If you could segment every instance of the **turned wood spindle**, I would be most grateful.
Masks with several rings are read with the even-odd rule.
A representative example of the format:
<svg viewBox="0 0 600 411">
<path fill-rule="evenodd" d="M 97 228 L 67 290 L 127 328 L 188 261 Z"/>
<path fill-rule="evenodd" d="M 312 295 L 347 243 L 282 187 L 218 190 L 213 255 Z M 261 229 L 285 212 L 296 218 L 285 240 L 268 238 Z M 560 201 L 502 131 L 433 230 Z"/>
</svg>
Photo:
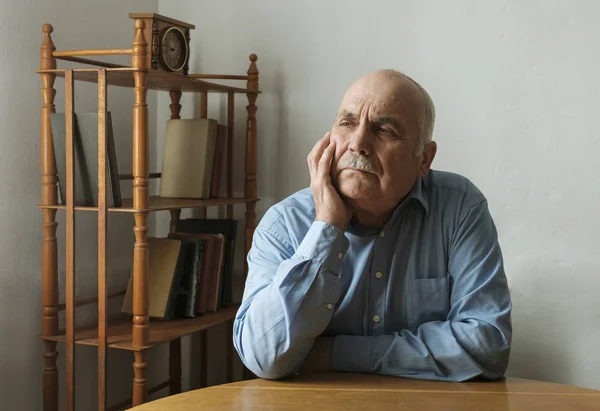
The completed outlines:
<svg viewBox="0 0 600 411">
<path fill-rule="evenodd" d="M 169 394 L 172 395 L 177 394 L 181 392 L 181 339 L 179 338 L 169 343 Z M 180 113 L 181 107 L 180 100 L 182 95 L 181 91 L 173 90 L 169 93 L 171 101 L 170 107 L 171 113 L 171 119 L 180 119 Z M 177 228 L 177 224 L 180 218 L 181 213 L 181 209 L 170 210 L 170 223 L 169 232 L 172 233 L 176 232 Z"/>
<path fill-rule="evenodd" d="M 180 119 L 180 111 L 182 106 L 181 106 L 180 102 L 182 94 L 182 92 L 177 90 L 173 90 L 168 94 L 170 95 L 171 103 L 169 107 L 170 107 L 171 113 L 171 119 Z"/>
<path fill-rule="evenodd" d="M 244 256 L 248 254 L 256 225 L 256 214 L 255 209 L 256 205 L 257 191 L 256 171 L 257 165 L 257 130 L 256 113 L 259 108 L 255 105 L 258 94 L 259 82 L 259 72 L 256 64 L 257 58 L 256 54 L 250 54 L 250 66 L 247 72 L 248 76 L 247 89 L 250 90 L 247 94 L 249 104 L 246 107 L 248 115 L 247 117 L 246 132 L 245 189 L 245 196 L 246 200 L 251 199 L 246 204 L 246 216 L 245 251 Z M 244 259 L 244 273 L 247 274 L 248 267 L 246 259 Z"/>
<path fill-rule="evenodd" d="M 43 218 L 42 228 L 43 232 L 42 255 L 41 269 L 42 273 L 42 311 L 41 315 L 42 329 L 42 337 L 50 337 L 58 334 L 58 285 L 57 262 L 57 241 L 56 236 L 57 224 L 55 220 L 56 210 L 47 208 L 42 210 Z M 57 205 L 57 181 L 50 121 L 50 114 L 56 112 L 54 103 L 56 92 L 54 88 L 55 78 L 55 73 L 40 73 L 42 102 L 40 130 L 41 140 L 40 144 L 41 158 L 41 205 Z M 43 405 L 44 411 L 58 411 L 58 382 L 56 342 L 44 340 Z M 53 55 L 56 48 L 51 37 L 54 28 L 49 24 L 44 24 L 42 28 L 44 35 L 43 43 L 40 48 L 40 70 L 56 69 L 56 60 Z"/>
<path fill-rule="evenodd" d="M 257 150 L 256 143 L 257 134 L 256 113 L 259 108 L 255 105 L 258 93 L 259 79 L 259 72 L 256 64 L 257 58 L 256 54 L 251 54 L 250 59 L 251 63 L 247 72 L 248 76 L 247 87 L 250 91 L 246 93 L 249 103 L 246 107 L 248 115 L 246 125 L 246 147 L 245 170 L 245 187 L 246 209 L 245 219 L 246 225 L 245 229 L 244 256 L 247 256 L 252 243 L 252 239 L 256 225 L 256 214 L 255 210 L 256 206 L 257 190 L 256 178 L 257 156 Z M 244 378 L 249 379 L 253 378 L 253 374 L 244 366 Z M 247 275 L 248 271 L 247 259 L 244 257 L 244 275 Z"/>
<path fill-rule="evenodd" d="M 148 214 L 149 202 L 148 180 L 149 176 L 148 168 L 149 162 L 147 117 L 148 111 L 146 100 L 147 93 L 146 80 L 146 74 L 143 70 L 133 72 L 134 80 L 133 137 L 132 167 L 133 171 L 133 203 L 135 223 L 134 231 L 135 235 L 133 270 L 133 330 L 132 340 L 134 346 L 143 347 L 148 345 L 149 331 L 148 300 L 148 285 L 147 280 L 149 255 L 147 238 L 148 230 Z M 146 402 L 147 398 L 146 360 L 147 352 L 143 350 L 134 352 L 133 406 Z M 138 18 L 135 22 L 135 37 L 132 44 L 133 48 L 132 67 L 141 69 L 145 68 L 148 44 L 144 36 L 145 22 Z"/>
</svg>

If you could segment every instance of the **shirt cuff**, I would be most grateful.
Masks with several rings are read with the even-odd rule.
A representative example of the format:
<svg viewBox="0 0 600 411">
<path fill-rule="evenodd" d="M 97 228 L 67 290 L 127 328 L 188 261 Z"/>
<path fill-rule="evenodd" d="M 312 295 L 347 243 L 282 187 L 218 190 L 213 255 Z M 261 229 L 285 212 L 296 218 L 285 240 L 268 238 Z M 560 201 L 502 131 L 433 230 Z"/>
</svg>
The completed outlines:
<svg viewBox="0 0 600 411">
<path fill-rule="evenodd" d="M 366 336 L 362 336 L 340 335 L 335 338 L 331 365 L 333 371 L 367 373 L 371 373 L 371 351 L 373 338 Z"/>
<path fill-rule="evenodd" d="M 295 253 L 294 258 L 311 259 L 323 265 L 337 275 L 339 272 L 342 260 L 349 246 L 349 241 L 341 230 L 334 226 L 322 221 L 314 221 Z"/>
</svg>

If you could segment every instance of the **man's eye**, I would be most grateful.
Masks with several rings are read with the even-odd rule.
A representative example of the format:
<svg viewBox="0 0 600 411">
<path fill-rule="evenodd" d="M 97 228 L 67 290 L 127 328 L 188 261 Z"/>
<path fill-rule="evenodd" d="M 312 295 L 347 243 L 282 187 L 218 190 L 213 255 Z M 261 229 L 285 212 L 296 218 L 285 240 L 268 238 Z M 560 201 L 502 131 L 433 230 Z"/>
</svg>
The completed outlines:
<svg viewBox="0 0 600 411">
<path fill-rule="evenodd" d="M 350 122 L 346 121 L 341 121 L 340 123 L 340 127 L 341 126 L 345 127 L 350 125 Z"/>
<path fill-rule="evenodd" d="M 388 129 L 383 127 L 379 127 L 378 131 L 381 133 L 389 134 L 392 132 Z"/>
</svg>

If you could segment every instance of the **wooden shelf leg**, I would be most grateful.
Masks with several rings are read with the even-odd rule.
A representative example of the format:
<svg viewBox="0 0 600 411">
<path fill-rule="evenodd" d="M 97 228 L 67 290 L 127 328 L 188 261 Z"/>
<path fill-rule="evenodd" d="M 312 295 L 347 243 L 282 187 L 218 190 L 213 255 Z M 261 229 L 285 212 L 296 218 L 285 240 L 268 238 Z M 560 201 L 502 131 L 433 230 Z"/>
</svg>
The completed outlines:
<svg viewBox="0 0 600 411">
<path fill-rule="evenodd" d="M 181 338 L 179 338 L 169 342 L 169 395 L 180 394 L 182 390 L 181 385 L 182 364 L 181 355 Z"/>
<path fill-rule="evenodd" d="M 107 236 L 106 178 L 106 145 L 107 131 L 106 127 L 107 109 L 107 93 L 106 70 L 98 70 L 98 197 L 98 232 L 97 278 L 98 284 L 98 304 L 97 308 L 98 318 L 97 386 L 98 392 L 98 411 L 105 411 L 107 396 L 106 386 L 107 378 L 106 372 L 107 359 Z"/>
<path fill-rule="evenodd" d="M 180 112 L 182 105 L 181 107 L 180 101 L 182 94 L 182 92 L 177 90 L 173 90 L 169 92 L 171 101 L 170 107 L 171 113 L 171 119 L 180 119 Z"/>
<path fill-rule="evenodd" d="M 135 351 L 134 354 L 134 366 L 133 395 L 133 406 L 141 405 L 147 401 L 147 386 L 146 371 L 147 365 L 146 361 L 147 351 Z"/>
<path fill-rule="evenodd" d="M 56 223 L 55 219 L 56 210 L 44 209 L 42 226 L 43 232 L 41 275 L 42 275 L 42 311 L 41 315 L 42 337 L 49 337 L 58 334 L 58 285 Z M 56 172 L 50 120 L 50 114 L 55 112 L 54 101 L 56 92 L 54 88 L 55 74 L 51 73 L 44 73 L 40 75 L 41 81 L 41 94 L 42 102 L 40 131 L 41 141 L 40 145 L 41 155 L 41 179 L 42 185 L 41 202 L 44 206 L 57 204 Z M 58 411 L 58 373 L 56 363 L 58 354 L 56 350 L 56 342 L 44 341 L 43 400 L 43 411 Z M 56 62 L 53 53 L 56 49 L 51 37 L 54 28 L 49 24 L 44 24 L 42 28 L 44 39 L 40 49 L 40 69 L 56 69 Z"/>
<path fill-rule="evenodd" d="M 169 345 L 169 391 L 170 395 L 181 393 L 181 385 L 182 363 L 181 356 L 181 340 L 179 337 L 178 339 L 171 341 Z M 177 223 L 180 217 L 181 209 L 174 210 L 170 210 L 171 219 L 170 222 L 170 232 L 172 233 L 176 231 Z M 179 116 L 179 109 L 175 113 L 173 110 L 173 103 L 171 106 L 172 112 L 172 116 Z M 173 92 L 171 92 L 171 98 L 173 102 Z M 179 91 L 179 97 L 182 95 Z M 177 96 L 177 102 L 180 100 Z"/>
<path fill-rule="evenodd" d="M 58 374 L 56 364 L 58 354 L 56 350 L 56 342 L 46 341 L 45 343 L 44 358 L 45 365 L 43 379 L 43 411 L 58 411 Z"/>
<path fill-rule="evenodd" d="M 171 119 L 180 119 L 180 113 L 181 107 L 180 101 L 182 93 L 181 91 L 173 90 L 169 92 L 171 101 L 170 107 L 171 113 Z M 177 224 L 180 218 L 181 213 L 181 209 L 174 209 L 170 210 L 170 214 L 171 218 L 170 223 L 169 232 L 172 233 L 176 232 Z"/>
<path fill-rule="evenodd" d="M 226 189 L 227 197 L 229 198 L 233 197 L 233 156 L 234 152 L 233 141 L 235 122 L 235 95 L 233 92 L 229 92 L 227 98 L 227 134 L 226 145 L 227 149 L 226 164 L 226 174 L 227 178 Z M 233 205 L 227 205 L 227 219 L 234 219 Z"/>
<path fill-rule="evenodd" d="M 228 383 L 233 382 L 233 361 L 235 350 L 233 344 L 233 320 L 231 320 L 226 323 L 227 330 L 226 339 L 227 339 L 226 344 L 227 349 L 226 350 L 226 382 Z"/>
<path fill-rule="evenodd" d="M 256 113 L 259 108 L 255 105 L 258 93 L 253 91 L 257 91 L 259 87 L 259 72 L 256 64 L 257 58 L 256 54 L 251 54 L 249 58 L 251 63 L 247 72 L 248 76 L 247 89 L 252 91 L 247 93 L 247 98 L 249 103 L 246 107 L 248 115 L 246 125 L 246 147 L 245 170 L 245 198 L 257 198 L 257 183 L 256 179 L 257 159 L 257 132 Z M 244 256 L 248 255 L 252 242 L 254 232 L 256 225 L 256 201 L 246 203 L 244 251 Z M 253 374 L 244 366 L 244 379 L 250 379 L 254 378 Z M 244 275 L 246 276 L 248 272 L 248 267 L 246 258 L 244 258 Z"/>
<path fill-rule="evenodd" d="M 205 119 L 207 118 L 208 98 L 208 93 L 206 92 L 201 92 L 200 113 L 200 118 Z M 207 218 L 207 208 L 205 207 L 198 207 L 197 210 L 197 214 L 198 218 Z"/>
<path fill-rule="evenodd" d="M 257 134 L 256 113 L 259 108 L 255 105 L 257 97 L 257 92 L 248 92 L 247 96 L 249 104 L 246 107 L 248 113 L 246 127 L 246 146 L 245 169 L 245 198 L 257 198 L 257 184 L 256 179 L 257 157 Z M 256 205 L 256 201 L 246 203 L 245 251 L 243 256 L 247 256 L 252 243 L 252 239 L 256 225 L 256 214 L 255 209 Z M 256 65 L 257 56 L 253 53 L 250 57 L 250 66 L 247 72 L 249 78 L 247 82 L 247 89 L 257 91 L 259 86 L 259 72 Z M 244 274 L 247 275 L 248 268 L 246 259 L 244 257 Z"/>
<path fill-rule="evenodd" d="M 65 141 L 66 149 L 66 215 L 65 219 L 66 231 L 65 285 L 66 291 L 66 312 L 65 316 L 66 324 L 65 364 L 66 388 L 66 411 L 73 411 L 75 407 L 75 292 L 76 285 L 75 270 L 75 237 L 74 182 L 75 178 L 74 171 L 74 154 L 73 121 L 74 108 L 73 101 L 73 71 L 68 69 L 65 73 L 65 93 L 66 135 Z"/>
<path fill-rule="evenodd" d="M 148 133 L 147 121 L 148 111 L 146 100 L 147 91 L 146 84 L 146 72 L 140 71 L 134 73 L 133 142 L 132 162 L 133 174 L 133 208 L 137 210 L 145 210 L 149 208 L 148 173 L 149 162 Z M 148 307 L 148 287 L 147 280 L 149 255 L 147 238 L 148 230 L 148 212 L 134 212 L 135 224 L 134 231 L 136 241 L 134 247 L 133 276 L 133 323 L 132 334 L 133 346 L 144 347 L 148 345 L 149 324 Z M 139 405 L 147 401 L 146 360 L 146 351 L 136 351 L 134 355 L 133 406 Z M 145 68 L 145 64 L 147 52 L 147 43 L 143 33 L 146 23 L 138 18 L 135 22 L 135 37 L 133 43 L 132 68 Z"/>
<path fill-rule="evenodd" d="M 200 336 L 200 345 L 201 343 L 200 350 L 200 380 L 199 384 L 200 388 L 207 387 L 207 367 L 208 369 L 207 360 L 207 330 L 203 330 L 199 332 Z"/>
</svg>

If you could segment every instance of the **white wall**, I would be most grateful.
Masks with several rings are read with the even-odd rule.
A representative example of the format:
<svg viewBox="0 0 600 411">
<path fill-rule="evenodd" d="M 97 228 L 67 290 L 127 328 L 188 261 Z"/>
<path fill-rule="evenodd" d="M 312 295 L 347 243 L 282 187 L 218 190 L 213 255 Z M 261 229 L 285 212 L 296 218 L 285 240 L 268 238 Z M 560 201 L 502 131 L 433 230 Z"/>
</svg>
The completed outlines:
<svg viewBox="0 0 600 411">
<path fill-rule="evenodd" d="M 473 1 L 317 1 L 159 1 L 159 12 L 197 24 L 192 36 L 194 72 L 245 72 L 249 53 L 258 53 L 262 95 L 258 98 L 259 140 L 259 214 L 279 199 L 309 184 L 304 156 L 330 126 L 345 87 L 356 78 L 379 67 L 401 69 L 421 82 L 431 93 L 439 114 L 434 136 L 440 145 L 434 167 L 466 174 L 486 193 L 500 233 L 514 306 L 514 342 L 509 375 L 600 388 L 600 303 L 596 294 L 600 286 L 598 246 L 593 234 L 600 229 L 597 160 L 600 137 L 596 126 L 600 86 L 597 77 L 600 3 L 591 0 L 574 2 L 516 1 L 477 2 Z M 159 98 L 158 134 L 168 115 L 168 100 Z M 236 134 L 243 133 L 243 117 Z"/>
<path fill-rule="evenodd" d="M 55 25 L 54 40 L 59 49 L 79 48 L 128 47 L 133 32 L 130 11 L 154 11 L 194 23 L 192 71 L 245 73 L 250 52 L 258 53 L 262 94 L 259 98 L 259 218 L 273 202 L 309 184 L 304 155 L 330 126 L 345 87 L 361 74 L 384 67 L 398 68 L 417 78 L 431 93 L 439 110 L 435 135 L 440 147 L 434 166 L 467 174 L 487 195 L 500 232 L 514 304 L 514 346 L 509 374 L 600 388 L 600 306 L 595 295 L 600 285 L 599 262 L 592 258 L 599 250 L 591 235 L 598 230 L 598 173 L 593 160 L 600 140 L 594 123 L 599 87 L 593 68 L 600 62 L 598 17 L 600 5 L 592 0 L 575 2 L 373 1 L 241 1 L 66 1 L 3 0 L 0 4 L 0 141 L 0 397 L 0 409 L 41 409 L 42 345 L 40 338 L 41 227 L 39 165 L 39 78 L 37 74 L 42 23 Z M 96 237 L 94 216 L 78 212 L 78 296 L 95 294 L 95 254 L 93 244 Z M 117 134 L 120 168 L 130 169 L 130 110 L 133 99 L 129 89 L 110 89 L 109 100 Z M 111 271 L 108 288 L 119 289 L 126 282 L 130 263 L 130 247 L 134 238 L 131 231 L 110 229 Z M 96 349 L 77 347 L 78 409 L 95 409 Z M 131 354 L 110 350 L 109 403 L 131 393 Z M 158 105 L 158 120 L 149 124 L 158 131 L 158 145 L 152 148 L 153 172 L 160 166 L 160 134 L 168 115 L 168 98 L 150 92 L 150 111 Z M 95 111 L 95 85 L 76 85 L 78 110 Z M 58 227 L 61 287 L 64 283 L 64 217 L 59 212 Z M 218 355 L 211 355 L 210 383 L 221 381 L 223 372 Z M 243 138 L 245 98 L 237 98 L 237 138 Z M 198 100 L 185 95 L 183 115 L 194 115 Z M 211 96 L 211 115 L 220 116 L 221 99 Z M 57 79 L 57 111 L 63 110 L 62 81 Z M 59 347 L 59 382 L 63 382 L 64 351 Z M 184 369 L 184 388 L 196 370 L 188 365 Z M 217 348 L 221 329 L 211 332 L 211 348 Z M 126 216 L 111 216 L 109 221 L 129 223 Z M 151 357 L 164 360 L 164 353 L 158 348 Z M 93 316 L 94 305 L 80 319 Z M 157 219 L 157 228 L 164 228 L 164 218 Z M 161 380 L 150 368 L 152 382 Z M 236 216 L 243 217 L 243 207 L 237 207 Z"/>
<path fill-rule="evenodd" d="M 43 343 L 40 339 L 42 214 L 37 206 L 40 202 L 40 80 L 35 70 L 39 68 L 39 48 L 43 39 L 41 28 L 44 23 L 54 24 L 53 38 L 57 49 L 90 48 L 130 48 L 133 37 L 133 22 L 127 15 L 132 11 L 157 11 L 157 1 L 136 2 L 115 0 L 99 2 L 91 0 L 79 1 L 56 0 L 48 1 L 23 0 L 15 1 L 1 0 L 0 5 L 0 122 L 3 131 L 0 137 L 0 261 L 0 410 L 42 410 Z M 131 216 L 109 215 L 109 291 L 124 289 L 128 281 L 133 241 L 133 220 Z M 77 213 L 77 295 L 82 298 L 96 295 L 96 256 L 95 247 L 97 235 L 95 213 Z M 133 101 L 132 91 L 121 88 L 109 88 L 109 108 L 112 112 L 120 168 L 124 174 L 131 171 L 131 113 Z M 96 348 L 76 346 L 77 409 L 96 409 Z M 108 385 L 109 404 L 130 396 L 133 376 L 132 368 L 133 358 L 131 353 L 109 350 L 108 355 L 109 380 Z M 97 109 L 96 85 L 76 83 L 76 111 L 93 111 Z M 59 251 L 60 301 L 64 303 L 64 212 L 59 212 L 57 234 Z M 59 344 L 58 356 L 61 409 L 64 409 L 64 345 Z M 64 112 L 64 81 L 58 78 L 55 85 L 57 90 L 56 111 Z M 77 312 L 81 321 L 95 318 L 96 305 Z M 155 93 L 149 93 L 150 110 L 155 110 Z M 111 59 L 128 65 L 130 59 Z M 158 380 L 150 366 L 151 382 Z M 118 231 L 117 223 L 127 228 Z M 160 351 L 151 355 L 160 358 Z M 118 303 L 112 310 L 119 310 Z"/>
</svg>

